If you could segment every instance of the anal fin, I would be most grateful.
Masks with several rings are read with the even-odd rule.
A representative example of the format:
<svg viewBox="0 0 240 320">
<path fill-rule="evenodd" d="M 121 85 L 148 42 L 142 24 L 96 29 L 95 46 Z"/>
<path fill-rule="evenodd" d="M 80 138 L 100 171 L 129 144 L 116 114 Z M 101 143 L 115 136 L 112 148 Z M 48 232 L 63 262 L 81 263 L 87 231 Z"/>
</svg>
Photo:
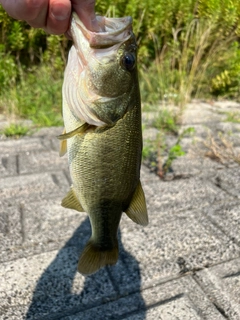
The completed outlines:
<svg viewBox="0 0 240 320">
<path fill-rule="evenodd" d="M 131 220 L 132 220 L 138 224 L 145 226 L 148 224 L 148 217 L 146 204 L 145 197 L 141 184 L 140 180 L 139 182 L 134 193 L 131 201 L 129 206 L 125 212 Z"/>
<path fill-rule="evenodd" d="M 61 204 L 63 207 L 72 209 L 76 210 L 80 212 L 85 212 L 77 198 L 73 189 L 73 187 L 71 187 L 69 191 L 65 197 L 63 199 Z"/>
</svg>

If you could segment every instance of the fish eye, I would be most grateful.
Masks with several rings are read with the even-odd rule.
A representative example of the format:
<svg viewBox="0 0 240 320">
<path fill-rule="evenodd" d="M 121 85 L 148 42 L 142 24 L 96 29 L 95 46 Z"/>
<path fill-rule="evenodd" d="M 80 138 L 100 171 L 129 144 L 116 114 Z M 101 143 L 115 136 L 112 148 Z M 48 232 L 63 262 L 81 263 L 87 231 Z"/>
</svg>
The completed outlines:
<svg viewBox="0 0 240 320">
<path fill-rule="evenodd" d="M 121 62 L 122 66 L 128 71 L 132 71 L 134 69 L 136 62 L 135 56 L 131 53 L 127 53 L 122 57 Z"/>
</svg>

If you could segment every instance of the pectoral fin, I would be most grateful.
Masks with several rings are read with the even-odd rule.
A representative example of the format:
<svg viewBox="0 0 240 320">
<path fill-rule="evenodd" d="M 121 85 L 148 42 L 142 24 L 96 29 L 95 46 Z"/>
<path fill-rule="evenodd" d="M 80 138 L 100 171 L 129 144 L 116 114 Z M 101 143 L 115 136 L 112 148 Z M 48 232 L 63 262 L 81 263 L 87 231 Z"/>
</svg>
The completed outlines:
<svg viewBox="0 0 240 320">
<path fill-rule="evenodd" d="M 148 224 L 148 217 L 146 203 L 144 193 L 141 184 L 140 180 L 138 184 L 138 185 L 133 195 L 131 202 L 129 206 L 125 212 L 128 216 L 131 219 L 138 224 L 145 226 Z"/>
<path fill-rule="evenodd" d="M 60 147 L 59 154 L 61 158 L 67 151 L 67 141 L 65 140 L 61 140 L 60 143 Z M 66 131 L 64 128 L 63 135 L 67 132 Z"/>
<path fill-rule="evenodd" d="M 72 209 L 76 210 L 80 212 L 85 212 L 77 198 L 73 189 L 73 187 L 71 187 L 69 191 L 65 197 L 63 199 L 61 204 L 63 207 Z"/>
<path fill-rule="evenodd" d="M 65 140 L 70 138 L 77 134 L 82 134 L 91 126 L 87 123 L 84 123 L 84 124 L 77 128 L 72 131 L 71 131 L 67 133 L 63 133 L 63 134 L 58 136 L 57 138 L 60 140 Z"/>
</svg>

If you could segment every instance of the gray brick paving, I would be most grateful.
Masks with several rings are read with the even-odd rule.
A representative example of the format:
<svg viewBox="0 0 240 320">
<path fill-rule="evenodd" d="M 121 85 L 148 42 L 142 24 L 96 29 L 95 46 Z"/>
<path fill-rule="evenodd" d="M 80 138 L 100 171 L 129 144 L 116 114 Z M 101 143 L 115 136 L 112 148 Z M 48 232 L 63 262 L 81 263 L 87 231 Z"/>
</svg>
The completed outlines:
<svg viewBox="0 0 240 320">
<path fill-rule="evenodd" d="M 199 272 L 194 276 L 199 285 L 201 286 L 208 297 L 211 297 L 211 300 L 220 312 L 228 319 L 240 319 L 240 259 L 235 259 L 213 267 L 206 269 Z"/>
<path fill-rule="evenodd" d="M 236 152 L 239 145 L 239 124 L 224 123 L 224 112 L 238 111 L 239 104 L 229 101 L 212 104 L 195 102 L 185 111 L 182 128 L 192 126 L 196 129 L 196 137 L 185 137 L 182 142 L 186 155 L 175 160 L 172 165 L 173 173 L 167 181 L 162 180 L 143 165 L 141 172 L 141 179 L 146 195 L 150 225 L 144 228 L 135 224 L 124 214 L 122 219 L 119 232 L 120 254 L 118 263 L 114 266 L 104 268 L 95 274 L 87 277 L 80 275 L 76 270 L 78 258 L 90 235 L 90 226 L 87 214 L 65 209 L 60 206 L 61 200 L 69 188 L 70 181 L 66 157 L 59 158 L 57 135 L 62 132 L 62 128 L 52 128 L 42 129 L 32 136 L 16 140 L 2 138 L 0 144 L 0 319 L 77 320 L 104 319 L 155 320 L 225 319 L 240 320 L 240 166 L 232 161 L 224 164 L 205 157 L 192 142 L 196 138 L 203 141 L 207 136 L 206 130 L 211 130 L 216 137 L 219 131 L 227 135 L 234 144 Z M 176 137 L 168 136 L 166 140 L 169 147 L 176 142 Z M 157 134 L 151 129 L 145 136 Z"/>
</svg>

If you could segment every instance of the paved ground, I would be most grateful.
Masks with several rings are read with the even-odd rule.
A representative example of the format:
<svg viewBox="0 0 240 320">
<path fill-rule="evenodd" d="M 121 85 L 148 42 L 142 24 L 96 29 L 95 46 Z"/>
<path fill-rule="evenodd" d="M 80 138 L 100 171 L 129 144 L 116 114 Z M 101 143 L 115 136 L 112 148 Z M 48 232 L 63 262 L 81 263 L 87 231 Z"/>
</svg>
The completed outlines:
<svg viewBox="0 0 240 320">
<path fill-rule="evenodd" d="M 239 112 L 240 105 L 232 102 L 212 103 L 194 102 L 183 115 L 183 128 L 194 127 L 196 131 L 195 137 L 185 137 L 182 142 L 187 155 L 174 161 L 172 175 L 168 181 L 163 181 L 143 165 L 141 177 L 147 200 L 150 224 L 144 228 L 135 224 L 124 215 L 121 224 L 119 235 L 121 251 L 117 266 L 104 268 L 92 276 L 84 277 L 76 272 L 78 257 L 90 234 L 90 227 L 86 214 L 65 209 L 60 206 L 60 201 L 69 188 L 70 181 L 66 158 L 58 158 L 58 142 L 55 136 L 62 132 L 60 128 L 42 130 L 31 137 L 16 140 L 2 139 L 0 143 L 0 293 L 0 319 L 46 319 L 77 320 L 104 319 L 152 320 L 229 319 L 240 320 L 240 168 L 237 162 L 240 143 L 240 124 L 225 122 L 227 113 Z M 223 145 L 217 135 L 218 131 L 234 143 L 234 147 Z M 169 136 L 166 144 L 171 146 L 176 138 Z M 216 145 L 210 143 L 209 129 L 215 139 Z M 151 129 L 145 129 L 144 136 L 152 134 Z M 210 147 L 203 146 L 207 140 Z"/>
</svg>

